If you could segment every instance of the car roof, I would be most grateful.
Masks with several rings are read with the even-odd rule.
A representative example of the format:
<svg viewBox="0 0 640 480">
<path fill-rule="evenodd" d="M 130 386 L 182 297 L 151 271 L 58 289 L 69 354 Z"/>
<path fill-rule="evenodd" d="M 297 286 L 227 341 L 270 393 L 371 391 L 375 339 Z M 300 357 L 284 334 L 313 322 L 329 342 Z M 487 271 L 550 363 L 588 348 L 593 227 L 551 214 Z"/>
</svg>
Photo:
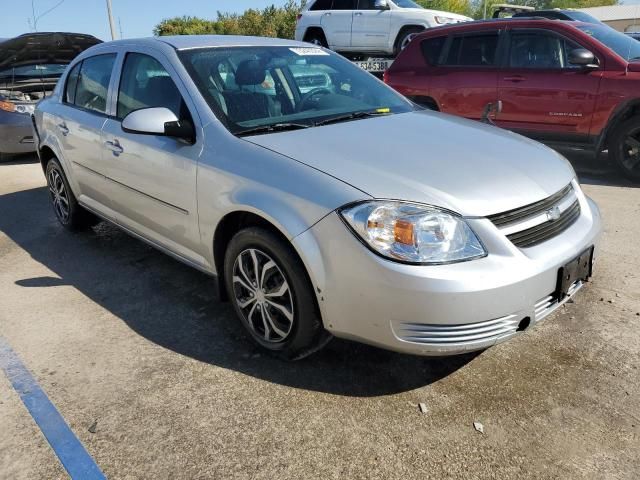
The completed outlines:
<svg viewBox="0 0 640 480">
<path fill-rule="evenodd" d="M 594 24 L 578 21 L 568 21 L 551 19 L 544 17 L 520 17 L 516 18 L 506 18 L 478 20 L 470 22 L 465 22 L 454 24 L 449 24 L 428 29 L 419 35 L 424 37 L 431 36 L 436 32 L 472 31 L 486 27 L 510 26 L 510 25 L 539 27 L 540 26 L 551 26 L 569 29 L 575 29 L 580 26 L 586 26 L 593 27 Z"/>
<path fill-rule="evenodd" d="M 309 44 L 292 40 L 264 37 L 244 36 L 222 35 L 180 35 L 178 36 L 164 36 L 121 40 L 109 42 L 102 44 L 103 47 L 108 47 L 112 45 L 151 45 L 159 43 L 164 43 L 178 50 L 183 50 L 199 48 L 231 47 L 250 46 L 259 46 L 257 47 L 270 46 L 309 47 Z"/>
</svg>

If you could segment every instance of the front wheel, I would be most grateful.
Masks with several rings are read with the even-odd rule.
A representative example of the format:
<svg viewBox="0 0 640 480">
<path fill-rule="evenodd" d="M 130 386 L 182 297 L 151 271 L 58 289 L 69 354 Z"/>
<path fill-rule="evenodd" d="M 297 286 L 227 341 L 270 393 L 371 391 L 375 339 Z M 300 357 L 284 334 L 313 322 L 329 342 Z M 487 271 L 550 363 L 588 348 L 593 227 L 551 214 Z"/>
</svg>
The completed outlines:
<svg viewBox="0 0 640 480">
<path fill-rule="evenodd" d="M 640 182 L 640 117 L 634 117 L 624 122 L 615 129 L 609 144 L 609 151 L 621 173 L 630 179 L 636 182 Z"/>
<path fill-rule="evenodd" d="M 301 262 L 286 242 L 267 230 L 260 228 L 248 228 L 236 234 L 232 239 L 225 254 L 224 275 L 226 288 L 237 315 L 252 340 L 264 350 L 286 360 L 299 360 L 320 349 L 331 339 L 331 335 L 323 328 L 312 287 Z"/>
<path fill-rule="evenodd" d="M 422 30 L 418 28 L 408 28 L 400 34 L 396 42 L 396 46 L 395 51 L 396 55 L 400 54 L 410 43 L 415 36 L 419 34 Z"/>
</svg>

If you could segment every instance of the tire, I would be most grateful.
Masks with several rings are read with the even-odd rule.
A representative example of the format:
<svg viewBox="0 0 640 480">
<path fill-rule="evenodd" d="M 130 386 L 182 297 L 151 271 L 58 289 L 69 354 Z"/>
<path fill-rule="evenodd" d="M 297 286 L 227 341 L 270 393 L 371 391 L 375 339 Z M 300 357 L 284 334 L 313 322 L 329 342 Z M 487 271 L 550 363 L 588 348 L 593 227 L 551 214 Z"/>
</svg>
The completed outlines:
<svg viewBox="0 0 640 480">
<path fill-rule="evenodd" d="M 615 128 L 609 143 L 609 151 L 621 173 L 634 182 L 640 182 L 640 117 L 634 117 L 625 121 Z"/>
<path fill-rule="evenodd" d="M 323 327 L 313 289 L 303 266 L 290 245 L 266 229 L 252 227 L 240 231 L 231 240 L 226 250 L 224 264 L 224 279 L 228 294 L 237 315 L 250 338 L 264 351 L 279 358 L 292 361 L 301 359 L 323 348 L 332 337 Z"/>
<path fill-rule="evenodd" d="M 49 194 L 54 212 L 58 220 L 62 226 L 71 231 L 78 231 L 86 229 L 99 223 L 99 218 L 83 208 L 78 204 L 77 200 L 70 187 L 60 163 L 57 158 L 52 158 L 47 163 L 45 172 Z"/>
<path fill-rule="evenodd" d="M 312 31 L 306 35 L 305 41 L 328 49 L 328 44 L 325 36 L 322 32 L 316 31 Z"/>
<path fill-rule="evenodd" d="M 398 55 L 404 50 L 414 36 L 423 31 L 423 29 L 416 27 L 412 27 L 404 30 L 400 33 L 396 41 L 395 50 L 395 54 Z"/>
</svg>

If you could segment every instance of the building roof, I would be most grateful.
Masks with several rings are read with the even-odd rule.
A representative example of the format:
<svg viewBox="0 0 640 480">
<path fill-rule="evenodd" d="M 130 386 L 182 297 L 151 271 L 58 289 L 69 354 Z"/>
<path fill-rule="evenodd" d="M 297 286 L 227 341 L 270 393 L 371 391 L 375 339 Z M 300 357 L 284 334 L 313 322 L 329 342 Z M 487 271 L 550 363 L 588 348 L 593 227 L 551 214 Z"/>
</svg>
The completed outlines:
<svg viewBox="0 0 640 480">
<path fill-rule="evenodd" d="M 633 5 L 623 5 L 605 6 L 577 9 L 589 14 L 601 21 L 613 21 L 617 20 L 640 19 L 640 5 L 637 4 Z"/>
</svg>

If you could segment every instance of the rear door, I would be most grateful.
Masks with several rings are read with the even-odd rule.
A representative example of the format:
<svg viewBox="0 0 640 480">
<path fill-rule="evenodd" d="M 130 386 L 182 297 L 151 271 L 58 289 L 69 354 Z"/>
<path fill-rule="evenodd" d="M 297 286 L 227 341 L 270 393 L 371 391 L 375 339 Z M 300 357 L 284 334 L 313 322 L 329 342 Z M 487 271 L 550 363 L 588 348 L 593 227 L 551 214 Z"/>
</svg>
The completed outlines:
<svg viewBox="0 0 640 480">
<path fill-rule="evenodd" d="M 141 49 L 126 52 L 115 96 L 115 110 L 103 127 L 103 140 L 105 156 L 109 164 L 109 177 L 116 186 L 117 191 L 112 200 L 113 208 L 118 215 L 118 223 L 186 258 L 202 264 L 203 260 L 195 253 L 200 245 L 196 197 L 196 177 L 198 161 L 203 141 L 200 134 L 195 144 L 165 136 L 129 133 L 122 130 L 122 120 L 132 111 L 154 107 L 167 107 L 182 121 L 188 121 L 195 125 L 199 124 L 196 110 L 175 71 L 161 54 L 151 50 Z"/>
<path fill-rule="evenodd" d="M 432 96 L 437 100 L 441 111 L 468 118 L 477 120 L 481 119 L 484 108 L 489 104 L 497 102 L 498 70 L 502 51 L 501 32 L 497 28 L 450 35 L 437 63 L 429 71 Z"/>
<path fill-rule="evenodd" d="M 509 31 L 507 59 L 505 67 L 499 74 L 499 98 L 502 102 L 502 111 L 497 117 L 496 124 L 540 140 L 551 141 L 558 139 L 580 142 L 587 141 L 602 70 L 589 70 L 569 64 L 567 59 L 569 51 L 578 48 L 586 48 L 574 41 L 553 31 L 544 29 L 516 29 Z"/>
<path fill-rule="evenodd" d="M 67 166 L 74 171 L 72 177 L 79 187 L 78 196 L 79 201 L 109 217 L 110 199 L 113 192 L 112 185 L 105 181 L 106 171 L 102 153 L 101 131 L 107 119 L 108 94 L 116 59 L 116 52 L 88 57 L 74 67 L 67 78 L 63 94 L 63 101 L 59 108 L 55 126 Z"/>
<path fill-rule="evenodd" d="M 358 0 L 357 10 L 354 12 L 352 30 L 352 36 L 351 47 L 370 47 L 372 50 L 385 48 L 388 42 L 390 32 L 391 16 L 391 10 L 380 10 L 375 8 L 375 0 Z"/>
<path fill-rule="evenodd" d="M 332 9 L 322 13 L 321 24 L 330 47 L 333 49 L 348 48 L 351 46 L 353 16 L 356 8 L 356 0 L 333 0 Z"/>
</svg>

